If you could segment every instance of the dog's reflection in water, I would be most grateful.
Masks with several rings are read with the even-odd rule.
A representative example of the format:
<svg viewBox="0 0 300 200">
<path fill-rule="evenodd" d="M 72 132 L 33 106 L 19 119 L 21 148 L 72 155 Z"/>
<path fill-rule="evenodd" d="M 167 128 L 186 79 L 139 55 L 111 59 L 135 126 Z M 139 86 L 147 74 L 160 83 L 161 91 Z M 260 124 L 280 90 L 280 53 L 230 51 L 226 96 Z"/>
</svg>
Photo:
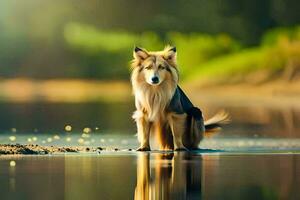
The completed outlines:
<svg viewBox="0 0 300 200">
<path fill-rule="evenodd" d="M 137 184 L 135 190 L 135 200 L 166 200 L 170 199 L 174 200 L 179 199 L 201 199 L 201 160 L 201 156 L 194 156 L 184 152 L 180 152 L 157 154 L 141 153 L 138 154 L 137 163 Z"/>
</svg>

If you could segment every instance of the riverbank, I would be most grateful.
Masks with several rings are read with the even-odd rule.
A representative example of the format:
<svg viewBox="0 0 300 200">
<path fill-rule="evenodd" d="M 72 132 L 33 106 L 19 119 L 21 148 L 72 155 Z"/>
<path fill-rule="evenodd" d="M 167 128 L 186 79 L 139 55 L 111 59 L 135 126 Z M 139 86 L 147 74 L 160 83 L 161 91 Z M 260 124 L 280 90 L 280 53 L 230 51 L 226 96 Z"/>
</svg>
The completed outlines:
<svg viewBox="0 0 300 200">
<path fill-rule="evenodd" d="M 54 153 L 60 153 L 75 152 L 92 151 L 96 151 L 96 148 L 78 147 L 68 147 L 48 146 L 42 146 L 35 144 L 24 144 L 26 145 L 18 144 L 1 144 L 0 147 L 0 155 L 11 155 L 15 154 L 28 155 L 42 155 Z"/>
<path fill-rule="evenodd" d="M 200 144 L 198 150 L 187 151 L 192 154 L 209 153 L 219 153 L 231 155 L 234 154 L 300 154 L 300 139 L 296 137 L 292 138 L 288 137 L 275 138 L 275 137 L 270 138 L 257 136 L 253 137 L 239 137 L 227 135 L 226 137 L 205 138 Z M 70 144 L 47 144 L 43 145 L 36 143 L 29 144 L 20 142 L 21 143 L 5 144 L 0 144 L 0 156 L 10 155 L 8 156 L 19 155 L 53 155 L 78 154 L 82 155 L 91 154 L 105 154 L 107 155 L 129 153 L 139 153 L 135 150 L 138 145 L 130 145 L 130 146 L 122 144 L 112 146 L 98 144 L 86 145 L 82 145 L 74 143 Z M 178 152 L 179 151 L 165 150 L 159 150 L 153 147 L 151 152 L 147 153 L 157 153 L 161 154 Z"/>
<path fill-rule="evenodd" d="M 0 156 L 3 155 L 44 155 L 48 154 L 67 153 L 73 153 L 94 152 L 99 153 L 102 151 L 120 151 L 120 149 L 116 148 L 93 147 L 81 146 L 43 146 L 36 144 L 0 144 Z M 132 149 L 126 149 L 126 151 L 132 151 Z"/>
<path fill-rule="evenodd" d="M 131 89 L 129 81 L 106 81 L 96 80 L 74 79 L 51 79 L 39 80 L 31 79 L 15 78 L 13 79 L 0 79 L 0 101 L 19 102 L 36 102 L 40 101 L 49 102 L 63 102 L 67 103 L 88 102 L 104 101 L 111 102 L 120 102 L 128 101 L 131 97 Z"/>
<path fill-rule="evenodd" d="M 225 105 L 227 104 L 234 105 L 242 105 L 261 104 L 265 106 L 274 106 L 279 107 L 287 105 L 296 107 L 300 107 L 299 101 L 300 99 L 300 80 L 289 82 L 281 80 L 272 81 L 261 84 L 251 84 L 247 83 L 231 84 L 206 85 L 198 81 L 189 82 L 183 85 L 183 87 L 191 98 L 198 100 L 205 99 L 205 101 L 220 103 L 220 102 Z"/>
<path fill-rule="evenodd" d="M 129 81 L 105 81 L 93 80 L 71 79 L 38 80 L 24 79 L 2 79 L 0 82 L 0 101 L 11 102 L 36 102 L 40 101 L 49 102 L 63 102 L 68 103 L 105 101 L 110 102 L 125 102 L 133 99 L 130 82 Z M 232 101 L 236 101 L 253 99 L 257 99 L 276 100 L 298 104 L 296 102 L 300 97 L 300 80 L 289 81 L 279 80 L 270 81 L 259 84 L 242 83 L 232 84 L 208 84 L 200 80 L 193 80 L 179 83 L 192 99 L 209 98 L 213 100 Z"/>
</svg>

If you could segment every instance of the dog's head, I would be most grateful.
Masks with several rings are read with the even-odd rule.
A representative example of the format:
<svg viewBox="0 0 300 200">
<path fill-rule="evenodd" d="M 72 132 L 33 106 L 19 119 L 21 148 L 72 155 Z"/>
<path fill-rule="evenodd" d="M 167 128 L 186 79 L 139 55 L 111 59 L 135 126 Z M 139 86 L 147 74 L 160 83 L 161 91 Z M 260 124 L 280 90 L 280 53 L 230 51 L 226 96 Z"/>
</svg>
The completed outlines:
<svg viewBox="0 0 300 200">
<path fill-rule="evenodd" d="M 137 70 L 147 83 L 151 85 L 158 85 L 165 81 L 168 77 L 173 77 L 174 79 L 174 72 L 176 75 L 176 79 L 178 79 L 177 75 L 176 62 L 176 48 L 174 47 L 167 46 L 163 51 L 149 52 L 143 48 L 135 47 L 133 54 L 134 59 L 132 65 L 133 68 Z"/>
</svg>

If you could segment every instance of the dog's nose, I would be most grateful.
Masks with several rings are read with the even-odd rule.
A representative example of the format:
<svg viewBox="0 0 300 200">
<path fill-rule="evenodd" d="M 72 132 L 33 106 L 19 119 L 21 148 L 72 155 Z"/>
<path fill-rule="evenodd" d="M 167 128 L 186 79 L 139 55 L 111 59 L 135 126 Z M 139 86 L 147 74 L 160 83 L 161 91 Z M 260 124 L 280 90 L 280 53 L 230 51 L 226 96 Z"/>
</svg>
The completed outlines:
<svg viewBox="0 0 300 200">
<path fill-rule="evenodd" d="M 155 84 L 159 82 L 159 78 L 155 76 L 156 77 L 152 77 L 151 81 L 153 81 L 151 82 Z"/>
</svg>

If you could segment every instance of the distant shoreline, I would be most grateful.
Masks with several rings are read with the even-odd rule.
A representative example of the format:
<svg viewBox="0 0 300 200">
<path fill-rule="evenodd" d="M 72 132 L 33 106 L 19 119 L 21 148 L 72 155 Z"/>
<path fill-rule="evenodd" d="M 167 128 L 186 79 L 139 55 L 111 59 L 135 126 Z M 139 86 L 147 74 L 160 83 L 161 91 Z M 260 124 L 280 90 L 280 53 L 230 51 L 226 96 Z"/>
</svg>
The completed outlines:
<svg viewBox="0 0 300 200">
<path fill-rule="evenodd" d="M 127 101 L 133 98 L 131 94 L 131 89 L 129 82 L 121 81 L 108 81 L 76 79 L 52 79 L 40 80 L 30 79 L 17 78 L 13 79 L 0 79 L 0 101 L 11 102 L 37 102 L 41 101 L 50 102 L 64 102 L 68 103 L 87 102 L 107 101 L 118 102 L 123 101 Z"/>
<path fill-rule="evenodd" d="M 300 80 L 291 82 L 282 81 L 281 79 L 277 81 L 272 81 L 261 84 L 248 84 L 244 83 L 234 84 L 203 85 L 196 82 L 190 82 L 182 86 L 187 92 L 190 97 L 197 100 L 203 99 L 212 103 L 217 103 L 233 105 L 238 105 L 261 104 L 265 106 L 284 106 L 288 105 L 298 107 L 300 107 Z"/>
<path fill-rule="evenodd" d="M 66 103 L 89 102 L 109 101 L 110 102 L 127 102 L 133 100 L 132 89 L 131 91 L 130 81 L 105 81 L 95 80 L 73 79 L 54 79 L 44 80 L 22 79 L 17 78 L 15 79 L 0 79 L 0 101 L 5 102 L 61 102 Z M 214 101 L 226 101 L 229 103 L 239 101 L 254 101 L 258 100 L 269 101 L 277 101 L 281 102 L 292 103 L 300 99 L 300 81 L 294 81 L 290 82 L 282 81 L 272 81 L 261 84 L 228 84 L 206 85 L 203 84 L 199 81 L 194 81 L 192 82 L 185 82 L 180 84 L 182 87 L 192 99 L 206 99 Z"/>
</svg>

